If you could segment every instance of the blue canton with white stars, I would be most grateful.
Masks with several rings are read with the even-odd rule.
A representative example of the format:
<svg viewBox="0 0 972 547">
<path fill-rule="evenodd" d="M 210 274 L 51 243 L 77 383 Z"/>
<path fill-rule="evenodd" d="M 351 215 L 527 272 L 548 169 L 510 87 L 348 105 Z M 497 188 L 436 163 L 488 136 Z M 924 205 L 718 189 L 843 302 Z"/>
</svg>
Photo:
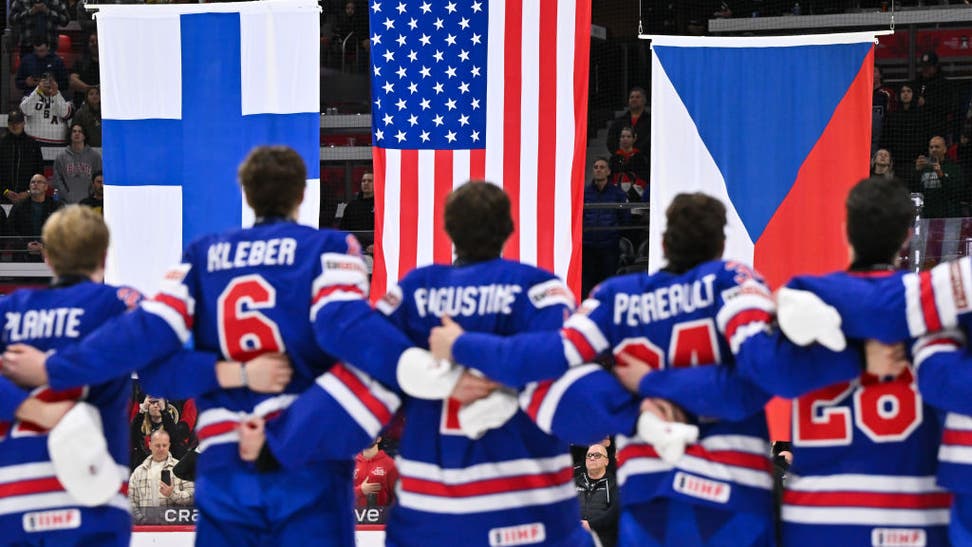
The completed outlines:
<svg viewBox="0 0 972 547">
<path fill-rule="evenodd" d="M 486 81 L 488 6 L 485 0 L 401 0 L 381 0 L 370 3 L 370 25 L 373 143 L 381 148 L 458 150 L 484 148 L 485 139 Z"/>
</svg>

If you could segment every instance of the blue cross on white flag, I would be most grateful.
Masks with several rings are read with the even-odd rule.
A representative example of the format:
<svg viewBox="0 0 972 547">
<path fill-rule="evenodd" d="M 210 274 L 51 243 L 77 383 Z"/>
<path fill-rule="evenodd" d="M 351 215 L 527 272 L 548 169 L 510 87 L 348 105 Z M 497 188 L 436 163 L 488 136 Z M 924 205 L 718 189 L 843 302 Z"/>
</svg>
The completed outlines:
<svg viewBox="0 0 972 547">
<path fill-rule="evenodd" d="M 104 5 L 97 15 L 100 47 L 105 177 L 105 218 L 113 234 L 106 275 L 109 282 L 130 284 L 151 295 L 165 271 L 179 260 L 184 245 L 202 234 L 253 224 L 253 212 L 244 202 L 237 181 L 237 167 L 254 145 L 285 144 L 299 151 L 308 168 L 308 184 L 300 221 L 317 227 L 319 206 L 319 8 L 314 0 L 271 0 L 267 1 L 194 5 Z"/>
</svg>

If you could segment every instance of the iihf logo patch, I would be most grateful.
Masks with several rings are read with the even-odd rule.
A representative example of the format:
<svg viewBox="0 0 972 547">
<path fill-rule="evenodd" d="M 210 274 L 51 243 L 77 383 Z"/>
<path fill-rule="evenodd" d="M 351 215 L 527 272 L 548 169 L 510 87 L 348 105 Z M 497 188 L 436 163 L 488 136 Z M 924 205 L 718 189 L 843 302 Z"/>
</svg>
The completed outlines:
<svg viewBox="0 0 972 547">
<path fill-rule="evenodd" d="M 23 528 L 26 532 L 38 532 L 55 530 L 74 529 L 79 528 L 81 524 L 81 512 L 77 509 L 67 509 L 65 510 L 59 510 L 25 513 L 22 520 Z"/>
</svg>

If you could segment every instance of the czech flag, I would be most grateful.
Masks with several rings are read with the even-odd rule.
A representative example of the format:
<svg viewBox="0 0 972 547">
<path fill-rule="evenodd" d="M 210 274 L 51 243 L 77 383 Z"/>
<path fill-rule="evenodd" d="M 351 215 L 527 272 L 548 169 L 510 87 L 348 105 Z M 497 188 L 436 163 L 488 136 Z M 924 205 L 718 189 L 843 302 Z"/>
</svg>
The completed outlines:
<svg viewBox="0 0 972 547">
<path fill-rule="evenodd" d="M 797 274 L 817 274 L 847 268 L 849 259 L 844 229 L 844 202 L 850 187 L 869 174 L 874 33 L 858 33 L 783 37 L 733 38 L 652 36 L 652 163 L 650 197 L 650 271 L 665 265 L 661 245 L 666 209 L 677 193 L 701 191 L 721 199 L 729 209 L 725 257 L 754 265 L 775 289 Z M 785 428 L 785 419 L 773 429 Z M 776 439 L 789 438 L 782 431 Z"/>
</svg>

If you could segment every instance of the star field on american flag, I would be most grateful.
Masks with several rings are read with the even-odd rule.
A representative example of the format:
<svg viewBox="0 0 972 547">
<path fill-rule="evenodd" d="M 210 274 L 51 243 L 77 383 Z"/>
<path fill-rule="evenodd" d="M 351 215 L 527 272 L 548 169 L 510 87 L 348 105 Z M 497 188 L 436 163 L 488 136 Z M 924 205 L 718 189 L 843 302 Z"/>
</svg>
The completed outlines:
<svg viewBox="0 0 972 547">
<path fill-rule="evenodd" d="M 373 140 L 376 146 L 397 149 L 436 149 L 443 150 L 476 149 L 485 147 L 487 4 L 486 0 L 379 0 L 370 3 L 370 35 L 373 112 L 372 122 Z"/>
</svg>

